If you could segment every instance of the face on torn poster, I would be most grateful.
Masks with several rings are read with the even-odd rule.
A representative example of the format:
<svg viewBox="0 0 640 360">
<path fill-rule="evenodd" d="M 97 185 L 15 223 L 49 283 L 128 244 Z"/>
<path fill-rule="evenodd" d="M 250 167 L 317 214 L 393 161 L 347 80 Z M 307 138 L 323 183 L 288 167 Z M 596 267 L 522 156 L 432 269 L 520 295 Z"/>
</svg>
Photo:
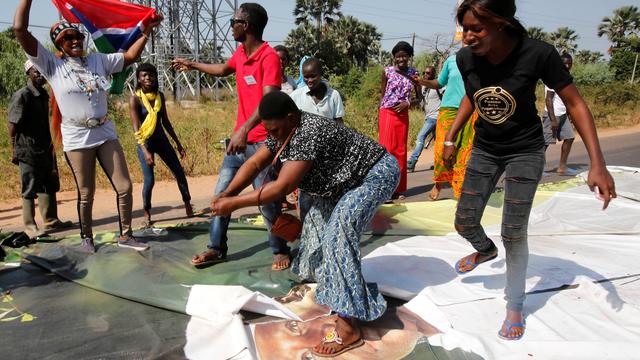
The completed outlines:
<svg viewBox="0 0 640 360">
<path fill-rule="evenodd" d="M 315 303 L 315 292 L 316 284 L 304 284 L 295 286 L 288 294 L 276 299 L 302 318 L 304 321 L 286 320 L 279 320 L 251 325 L 259 358 L 263 360 L 304 359 L 316 359 L 310 351 L 314 346 L 318 345 L 326 332 L 335 325 L 336 315 L 332 315 L 327 307 Z M 339 359 L 359 359 L 376 360 L 401 359 L 411 353 L 419 342 L 426 342 L 426 338 L 436 334 L 440 331 L 403 306 L 398 307 L 389 307 L 382 317 L 372 322 L 366 323 L 360 323 L 364 345 L 340 355 Z"/>
</svg>

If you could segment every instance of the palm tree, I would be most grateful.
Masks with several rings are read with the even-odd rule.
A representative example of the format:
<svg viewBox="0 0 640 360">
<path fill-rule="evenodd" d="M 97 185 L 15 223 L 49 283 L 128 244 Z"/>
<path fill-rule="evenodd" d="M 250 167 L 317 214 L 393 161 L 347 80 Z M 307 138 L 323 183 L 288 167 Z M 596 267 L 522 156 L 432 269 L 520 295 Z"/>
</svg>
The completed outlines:
<svg viewBox="0 0 640 360">
<path fill-rule="evenodd" d="M 321 36 L 322 32 L 326 30 L 327 25 L 342 17 L 340 10 L 342 4 L 342 0 L 296 0 L 296 4 L 294 9 L 293 14 L 296 17 L 295 22 L 296 25 L 315 23 L 316 35 L 316 43 L 320 45 Z"/>
<path fill-rule="evenodd" d="M 567 27 L 559 27 L 556 31 L 549 34 L 549 42 L 555 46 L 559 53 L 567 53 L 572 54 L 576 51 L 577 47 L 577 40 L 579 36 L 574 30 Z"/>
<path fill-rule="evenodd" d="M 527 29 L 528 37 L 534 39 L 544 41 L 548 41 L 549 34 L 542 29 L 544 28 L 538 27 L 528 27 Z"/>
<path fill-rule="evenodd" d="M 604 56 L 605 55 L 598 51 L 585 50 L 581 50 L 577 52 L 575 56 L 578 63 L 587 64 L 591 64 L 600 62 Z"/>
<path fill-rule="evenodd" d="M 609 17 L 604 17 L 601 23 L 598 27 L 598 36 L 601 37 L 605 35 L 612 43 L 614 48 L 619 48 L 623 46 L 625 38 L 633 33 L 637 33 L 640 32 L 640 13 L 637 6 L 623 6 L 613 11 L 613 16 Z"/>
<path fill-rule="evenodd" d="M 335 22 L 331 29 L 331 36 L 336 45 L 336 48 L 353 64 L 362 69 L 367 67 L 369 59 L 379 54 L 381 36 L 376 27 L 368 23 L 360 21 L 356 18 L 352 16 L 346 16 Z"/>
</svg>

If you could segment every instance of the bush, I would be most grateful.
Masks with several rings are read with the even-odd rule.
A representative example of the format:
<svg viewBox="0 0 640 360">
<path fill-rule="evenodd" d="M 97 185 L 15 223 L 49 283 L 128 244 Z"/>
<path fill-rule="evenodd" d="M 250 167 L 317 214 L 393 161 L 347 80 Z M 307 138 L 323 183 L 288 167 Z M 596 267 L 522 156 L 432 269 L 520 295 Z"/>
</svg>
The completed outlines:
<svg viewBox="0 0 640 360">
<path fill-rule="evenodd" d="M 615 75 L 615 80 L 622 81 L 630 81 L 636 56 L 636 53 L 627 48 L 623 48 L 621 49 L 615 49 L 612 54 L 612 56 L 609 63 L 612 70 Z M 640 71 L 636 68 L 636 75 Z"/>
<path fill-rule="evenodd" d="M 363 80 L 362 73 L 363 72 L 356 68 L 352 68 L 344 75 L 336 75 L 330 78 L 330 82 L 332 87 L 338 90 L 344 99 L 350 98 L 355 95 L 358 91 L 361 85 Z"/>
<path fill-rule="evenodd" d="M 614 74 L 607 63 L 602 62 L 598 63 L 584 64 L 576 63 L 571 70 L 575 83 L 580 86 L 589 85 L 600 85 L 609 84 L 614 81 Z"/>
<path fill-rule="evenodd" d="M 26 58 L 19 44 L 16 40 L 12 30 L 8 29 L 0 33 L 0 98 L 4 103 L 11 97 L 13 93 L 26 84 L 26 76 L 23 70 L 23 64 Z"/>
<path fill-rule="evenodd" d="M 640 101 L 640 87 L 637 85 L 633 85 L 626 82 L 619 82 L 610 87 L 604 89 L 600 86 L 598 93 L 595 97 L 596 101 L 605 105 L 626 106 L 637 106 Z"/>
</svg>

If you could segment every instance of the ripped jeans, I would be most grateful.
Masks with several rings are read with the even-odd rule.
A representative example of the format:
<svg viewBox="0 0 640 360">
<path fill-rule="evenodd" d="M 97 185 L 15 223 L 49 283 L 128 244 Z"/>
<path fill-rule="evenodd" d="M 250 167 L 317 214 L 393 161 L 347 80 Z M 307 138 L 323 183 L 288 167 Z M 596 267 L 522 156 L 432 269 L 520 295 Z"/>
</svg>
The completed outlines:
<svg viewBox="0 0 640 360">
<path fill-rule="evenodd" d="M 522 311 L 525 295 L 525 285 L 528 260 L 527 227 L 534 196 L 543 171 L 545 162 L 544 149 L 499 156 L 494 155 L 474 147 L 468 163 L 461 194 L 457 207 L 455 219 L 455 227 L 458 233 L 468 241 L 479 253 L 488 254 L 497 251 L 495 244 L 486 235 L 480 223 L 487 202 L 502 174 L 505 173 L 505 183 L 501 233 L 506 252 L 506 277 L 505 298 L 508 310 Z"/>
</svg>

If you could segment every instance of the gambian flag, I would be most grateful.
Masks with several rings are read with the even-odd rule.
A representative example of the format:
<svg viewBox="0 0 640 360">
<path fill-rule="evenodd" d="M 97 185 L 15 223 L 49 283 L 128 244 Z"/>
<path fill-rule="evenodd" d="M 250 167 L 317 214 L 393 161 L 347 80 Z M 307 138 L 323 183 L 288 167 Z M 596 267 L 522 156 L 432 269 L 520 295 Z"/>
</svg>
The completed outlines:
<svg viewBox="0 0 640 360">
<path fill-rule="evenodd" d="M 150 21 L 156 17 L 155 9 L 116 0 L 52 0 L 64 19 L 72 23 L 81 23 L 89 31 L 98 51 L 104 53 L 122 52 L 127 50 L 138 38 Z M 113 76 L 111 94 L 121 94 L 130 68 Z"/>
</svg>

